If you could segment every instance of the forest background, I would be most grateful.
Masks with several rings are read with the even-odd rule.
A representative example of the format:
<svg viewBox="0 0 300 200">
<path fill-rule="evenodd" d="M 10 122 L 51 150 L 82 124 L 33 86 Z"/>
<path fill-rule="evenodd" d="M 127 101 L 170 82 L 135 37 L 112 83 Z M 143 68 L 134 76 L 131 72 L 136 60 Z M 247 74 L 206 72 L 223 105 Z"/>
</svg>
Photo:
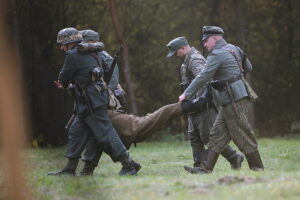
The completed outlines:
<svg viewBox="0 0 300 200">
<path fill-rule="evenodd" d="M 178 101 L 180 93 L 179 59 L 166 59 L 167 50 L 166 45 L 171 39 L 180 36 L 185 36 L 191 45 L 203 52 L 200 42 L 201 27 L 205 25 L 214 25 L 221 26 L 225 32 L 225 39 L 229 42 L 244 48 L 244 40 L 247 40 L 247 55 L 251 60 L 255 70 L 251 74 L 251 83 L 260 97 L 254 105 L 254 118 L 257 135 L 267 137 L 289 134 L 291 122 L 300 121 L 299 65 L 300 61 L 300 35 L 296 33 L 300 32 L 300 3 L 296 0 L 147 0 L 115 0 L 116 14 L 119 22 L 120 30 L 125 38 L 128 49 L 128 61 L 123 55 L 119 62 L 121 82 L 126 91 L 130 94 L 130 103 L 127 110 L 142 115 L 155 110 L 164 105 Z M 92 29 L 100 33 L 101 40 L 105 43 L 107 51 L 112 55 L 118 50 L 120 43 L 116 34 L 112 19 L 110 0 L 10 0 L 10 8 L 4 14 L 10 25 L 12 42 L 16 42 L 15 57 L 21 61 L 26 100 L 32 129 L 32 140 L 39 146 L 64 144 L 68 138 L 64 127 L 72 112 L 73 101 L 71 97 L 64 92 L 55 88 L 53 81 L 57 79 L 58 74 L 63 64 L 64 54 L 60 51 L 56 42 L 56 35 L 59 30 L 66 27 L 74 27 L 80 30 L 87 29 Z M 183 132 L 182 119 L 177 119 L 164 131 L 172 134 Z"/>
</svg>

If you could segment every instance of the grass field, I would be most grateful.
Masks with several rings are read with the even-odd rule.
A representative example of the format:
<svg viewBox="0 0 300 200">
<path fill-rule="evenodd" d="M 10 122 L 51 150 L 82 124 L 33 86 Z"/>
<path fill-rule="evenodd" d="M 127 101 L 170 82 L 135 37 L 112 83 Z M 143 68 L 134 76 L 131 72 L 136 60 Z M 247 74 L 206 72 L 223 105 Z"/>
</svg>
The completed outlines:
<svg viewBox="0 0 300 200">
<path fill-rule="evenodd" d="M 255 172 L 248 169 L 247 162 L 244 162 L 241 171 L 232 171 L 229 164 L 224 158 L 220 157 L 213 173 L 205 175 L 191 175 L 184 170 L 183 166 L 192 164 L 191 148 L 188 142 L 155 142 L 139 144 L 137 148 L 132 148 L 130 152 L 134 159 L 142 164 L 142 168 L 138 175 L 134 177 L 121 177 L 117 175 L 120 168 L 120 164 L 113 163 L 107 155 L 103 156 L 100 165 L 96 170 L 94 176 L 88 177 L 81 177 L 63 176 L 57 177 L 47 176 L 48 171 L 59 169 L 65 165 L 64 148 L 50 149 L 37 149 L 29 150 L 26 154 L 29 158 L 29 167 L 31 170 L 28 174 L 28 184 L 32 190 L 32 195 L 38 199 L 55 200 L 76 200 L 109 199 L 128 200 L 141 199 L 145 200 L 150 199 L 168 199 L 172 200 L 179 199 L 240 199 L 244 200 L 251 199 L 300 199 L 300 138 L 276 138 L 274 139 L 259 139 L 259 147 L 265 167 L 265 172 Z M 82 169 L 82 161 L 79 168 Z"/>
</svg>

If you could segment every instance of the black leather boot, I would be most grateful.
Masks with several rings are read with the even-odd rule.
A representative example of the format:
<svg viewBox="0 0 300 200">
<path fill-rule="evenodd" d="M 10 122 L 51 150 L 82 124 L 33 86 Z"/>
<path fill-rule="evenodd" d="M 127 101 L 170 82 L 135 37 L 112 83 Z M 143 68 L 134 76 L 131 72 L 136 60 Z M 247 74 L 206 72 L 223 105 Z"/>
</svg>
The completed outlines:
<svg viewBox="0 0 300 200">
<path fill-rule="evenodd" d="M 193 174 L 202 173 L 210 173 L 212 172 L 215 165 L 217 161 L 219 154 L 210 150 L 207 150 L 206 157 L 204 161 L 202 162 L 201 163 L 199 167 L 193 167 L 195 168 L 185 166 L 184 169 L 189 172 Z"/>
<path fill-rule="evenodd" d="M 200 167 L 201 162 L 203 162 L 205 158 L 205 153 L 206 155 L 204 145 L 203 146 L 195 145 L 193 147 L 192 145 L 193 157 L 194 163 L 194 167 Z M 192 168 L 188 166 L 184 166 L 184 169 L 189 169 Z"/>
<path fill-rule="evenodd" d="M 194 163 L 194 167 L 199 167 L 201 162 L 205 159 L 205 149 L 203 144 L 200 144 L 202 145 L 192 146 L 193 156 Z"/>
<path fill-rule="evenodd" d="M 259 153 L 257 149 L 256 151 L 255 151 L 251 153 L 245 154 L 250 169 L 256 171 L 263 171 L 264 169 L 264 167 Z"/>
<path fill-rule="evenodd" d="M 231 165 L 231 168 L 237 170 L 239 170 L 241 167 L 242 161 L 243 163 L 244 158 L 243 154 L 239 153 L 234 150 L 228 145 L 221 153 L 222 156 L 228 160 Z"/>
<path fill-rule="evenodd" d="M 138 163 L 134 161 L 133 161 L 129 156 L 125 158 L 120 160 L 121 164 L 122 164 L 122 168 L 119 173 L 120 176 L 127 175 L 136 175 L 139 170 L 141 169 L 141 165 Z"/>
<path fill-rule="evenodd" d="M 205 99 L 205 98 L 200 97 L 199 99 L 191 101 L 192 100 L 185 100 L 182 102 L 181 103 L 182 110 L 183 114 L 189 114 L 203 111 L 207 109 L 207 103 Z"/>
<path fill-rule="evenodd" d="M 85 163 L 83 168 L 80 173 L 81 176 L 89 176 L 93 175 L 93 172 L 96 166 L 96 164 L 95 166 L 92 162 L 84 160 L 84 164 Z"/>
<path fill-rule="evenodd" d="M 61 170 L 54 172 L 48 172 L 48 175 L 53 175 L 57 176 L 62 175 L 75 175 L 75 171 L 77 167 L 79 159 L 77 158 L 69 158 L 67 163 L 65 167 Z"/>
</svg>

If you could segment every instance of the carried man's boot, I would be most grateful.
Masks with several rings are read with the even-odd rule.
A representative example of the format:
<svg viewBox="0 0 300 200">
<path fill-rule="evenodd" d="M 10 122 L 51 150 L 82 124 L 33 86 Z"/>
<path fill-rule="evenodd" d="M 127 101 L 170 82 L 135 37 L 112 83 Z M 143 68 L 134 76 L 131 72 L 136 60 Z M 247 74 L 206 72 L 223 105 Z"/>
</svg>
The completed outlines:
<svg viewBox="0 0 300 200">
<path fill-rule="evenodd" d="M 120 176 L 127 175 L 136 175 L 139 170 L 141 169 L 141 165 L 138 163 L 132 160 L 129 156 L 125 158 L 120 160 L 121 164 L 122 164 L 122 168 L 119 173 Z"/>
<path fill-rule="evenodd" d="M 257 149 L 256 151 L 255 151 L 251 153 L 245 154 L 250 169 L 256 171 L 263 171 L 264 169 L 264 167 L 259 153 Z"/>
<path fill-rule="evenodd" d="M 79 160 L 78 158 L 69 158 L 67 163 L 65 167 L 61 170 L 54 172 L 48 172 L 48 175 L 53 175 L 57 176 L 62 175 L 75 175 L 75 171 L 77 167 Z"/>
<path fill-rule="evenodd" d="M 201 163 L 199 167 L 193 167 L 195 168 L 185 166 L 184 169 L 189 172 L 193 174 L 201 173 L 199 174 L 206 173 L 210 173 L 212 172 L 215 165 L 217 161 L 219 154 L 210 150 L 207 150 L 206 157 L 204 161 L 202 162 Z"/>
<path fill-rule="evenodd" d="M 82 170 L 81 169 L 80 175 L 83 176 L 92 176 L 93 174 L 94 168 L 95 170 L 96 165 L 89 161 L 85 160 L 82 161 L 85 163 Z"/>
<path fill-rule="evenodd" d="M 201 97 L 196 100 L 192 101 L 190 100 L 186 100 L 181 102 L 182 113 L 185 114 L 189 114 L 197 112 L 199 112 L 203 111 L 207 109 L 207 103 L 204 97 Z"/>
<path fill-rule="evenodd" d="M 228 160 L 231 165 L 231 168 L 237 170 L 239 170 L 241 167 L 242 161 L 243 163 L 244 158 L 243 154 L 240 153 L 234 150 L 228 145 L 221 153 L 222 156 Z"/>
</svg>

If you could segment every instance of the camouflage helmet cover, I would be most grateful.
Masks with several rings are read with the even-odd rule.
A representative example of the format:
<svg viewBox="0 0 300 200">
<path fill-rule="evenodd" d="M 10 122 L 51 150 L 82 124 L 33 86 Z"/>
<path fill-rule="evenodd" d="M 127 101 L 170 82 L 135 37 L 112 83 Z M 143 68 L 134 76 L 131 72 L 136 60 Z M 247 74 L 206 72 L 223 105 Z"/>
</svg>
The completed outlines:
<svg viewBox="0 0 300 200">
<path fill-rule="evenodd" d="M 57 35 L 57 43 L 62 44 L 67 44 L 73 42 L 77 42 L 82 40 L 82 36 L 76 28 L 69 27 L 71 28 L 65 28 L 59 31 Z"/>
</svg>

